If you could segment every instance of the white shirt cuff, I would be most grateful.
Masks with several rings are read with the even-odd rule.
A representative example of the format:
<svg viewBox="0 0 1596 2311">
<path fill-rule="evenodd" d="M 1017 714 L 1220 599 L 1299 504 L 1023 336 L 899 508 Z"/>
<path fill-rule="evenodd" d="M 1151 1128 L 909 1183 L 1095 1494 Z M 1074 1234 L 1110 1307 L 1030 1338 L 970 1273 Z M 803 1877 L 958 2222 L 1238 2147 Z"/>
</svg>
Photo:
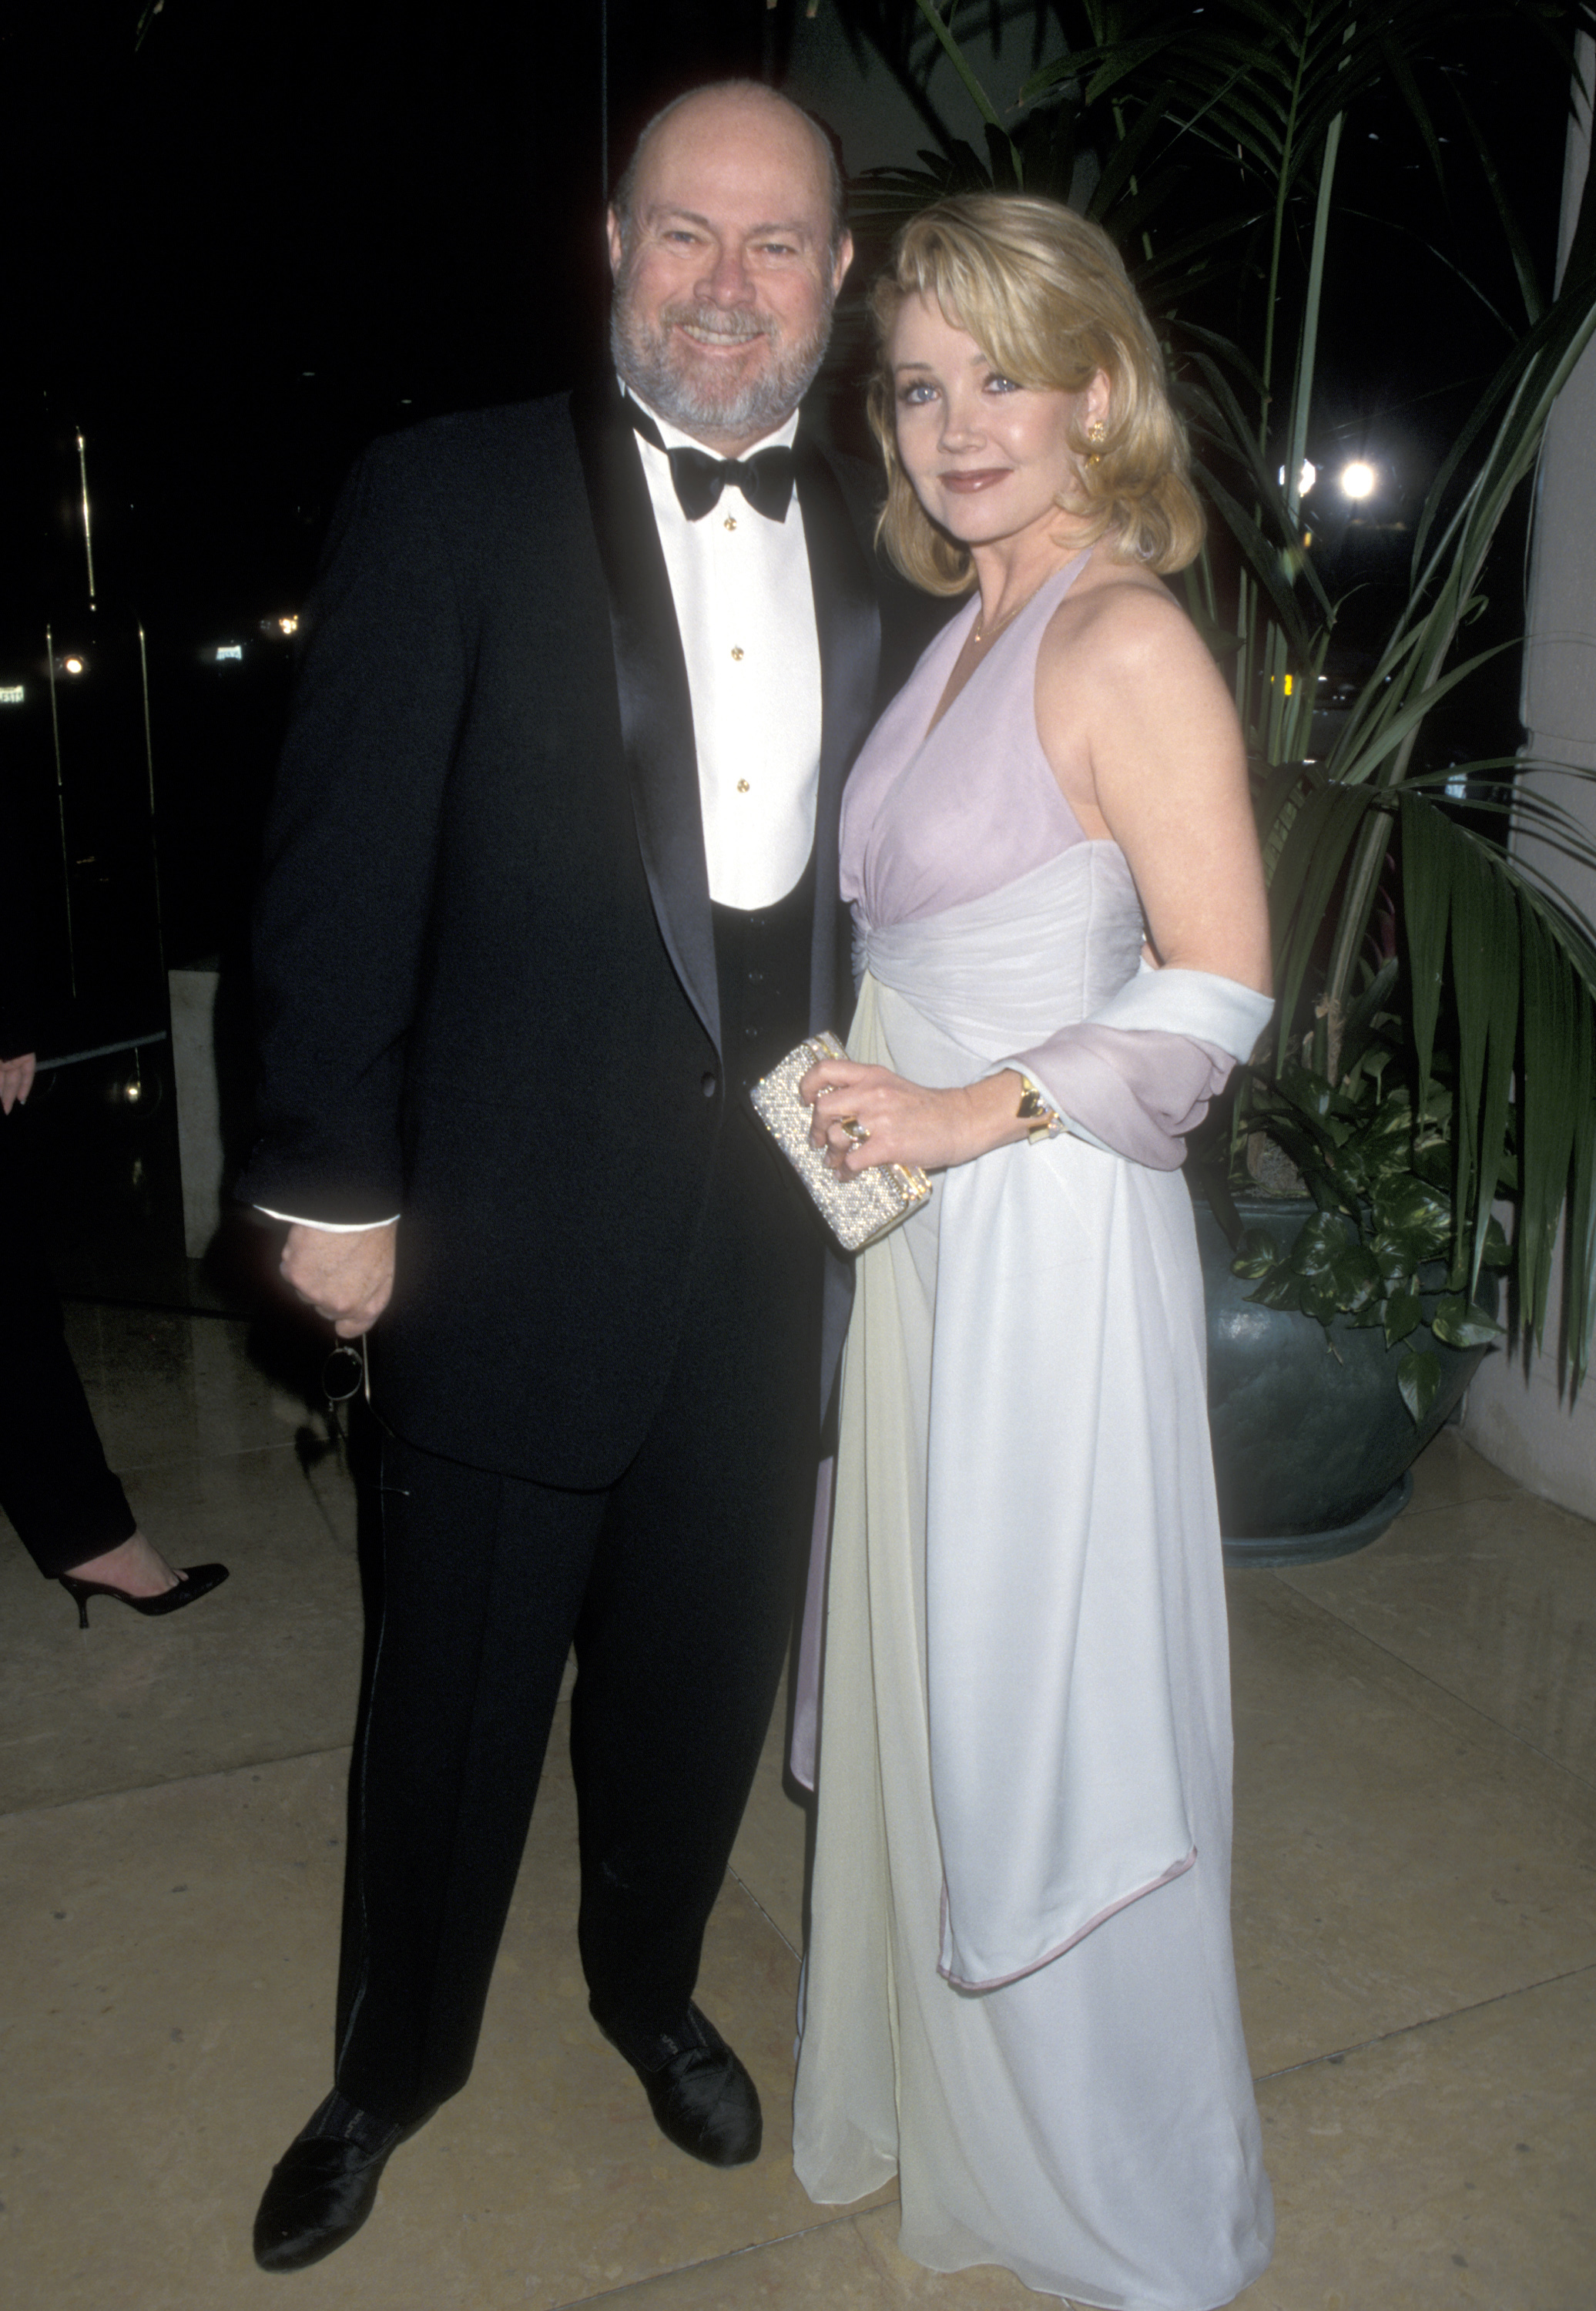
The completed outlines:
<svg viewBox="0 0 1596 2311">
<path fill-rule="evenodd" d="M 396 1224 L 401 1215 L 396 1213 L 388 1219 L 371 1223 L 330 1223 L 281 1212 L 266 1207 L 256 1206 L 264 1215 L 290 1224 L 312 1227 L 323 1233 L 347 1234 L 368 1232 L 373 1228 Z"/>
</svg>

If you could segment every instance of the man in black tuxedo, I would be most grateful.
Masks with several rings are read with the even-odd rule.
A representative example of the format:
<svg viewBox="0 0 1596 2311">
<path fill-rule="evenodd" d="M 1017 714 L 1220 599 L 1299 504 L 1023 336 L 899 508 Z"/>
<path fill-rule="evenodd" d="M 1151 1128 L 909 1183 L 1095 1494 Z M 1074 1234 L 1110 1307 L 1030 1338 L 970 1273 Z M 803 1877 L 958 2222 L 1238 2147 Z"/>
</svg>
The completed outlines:
<svg viewBox="0 0 1596 2311">
<path fill-rule="evenodd" d="M 446 419 L 374 445 L 347 487 L 312 600 L 257 922 L 263 1127 L 241 1192 L 291 1225 L 283 1272 L 349 1339 L 385 1317 L 371 1354 L 382 1441 L 382 1618 L 356 1751 L 335 2089 L 273 2173 L 255 2230 L 264 2267 L 296 2270 L 334 2249 L 366 2218 L 387 2156 L 467 2079 L 569 1647 L 577 1651 L 571 1747 L 580 1807 L 580 1947 L 595 2021 L 639 2073 L 662 2130 L 692 2155 L 726 2166 L 757 2154 L 761 2115 L 753 2080 L 692 2001 L 701 1949 L 770 1715 L 814 1488 L 822 1382 L 823 1236 L 752 1116 L 746 1089 L 806 1033 L 845 1017 L 850 992 L 836 852 L 840 790 L 854 751 L 912 655 L 914 614 L 873 557 L 873 475 L 822 449 L 796 425 L 851 254 L 830 145 L 802 112 L 754 83 L 696 91 L 650 125 L 610 216 L 616 379 L 573 397 Z"/>
</svg>

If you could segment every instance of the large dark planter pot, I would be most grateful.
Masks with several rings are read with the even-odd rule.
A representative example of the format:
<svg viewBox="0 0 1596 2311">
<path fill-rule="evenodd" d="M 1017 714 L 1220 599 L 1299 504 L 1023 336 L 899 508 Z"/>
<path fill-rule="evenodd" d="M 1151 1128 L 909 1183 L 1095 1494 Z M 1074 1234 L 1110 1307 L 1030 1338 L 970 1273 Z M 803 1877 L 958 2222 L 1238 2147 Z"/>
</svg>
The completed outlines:
<svg viewBox="0 0 1596 2311">
<path fill-rule="evenodd" d="M 1209 1409 L 1220 1515 L 1226 1563 L 1271 1567 L 1347 1555 L 1377 1539 L 1412 1496 L 1409 1464 L 1452 1413 L 1485 1351 L 1450 1349 L 1423 1327 L 1398 1347 L 1387 1348 L 1381 1329 L 1358 1328 L 1338 1317 L 1333 1326 L 1334 1354 L 1318 1321 L 1250 1303 L 1251 1282 L 1231 1274 L 1232 1247 L 1205 1202 L 1195 1205 L 1207 1300 Z M 1424 1424 L 1416 1427 L 1397 1391 L 1395 1371 L 1408 1347 L 1432 1347 L 1442 1364 L 1442 1383 Z M 1286 1243 L 1316 1208 L 1309 1201 L 1241 1198 L 1237 1206 L 1246 1225 L 1269 1225 Z M 1479 1302 L 1494 1313 L 1496 1277 L 1487 1271 L 1480 1279 Z M 1443 1273 L 1439 1266 L 1420 1280 L 1439 1287 Z"/>
</svg>

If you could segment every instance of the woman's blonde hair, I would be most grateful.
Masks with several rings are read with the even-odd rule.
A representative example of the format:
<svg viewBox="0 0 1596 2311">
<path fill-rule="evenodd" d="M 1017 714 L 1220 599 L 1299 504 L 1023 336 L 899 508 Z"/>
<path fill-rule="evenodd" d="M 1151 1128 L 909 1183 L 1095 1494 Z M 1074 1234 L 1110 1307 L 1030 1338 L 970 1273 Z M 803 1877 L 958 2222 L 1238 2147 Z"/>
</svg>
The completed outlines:
<svg viewBox="0 0 1596 2311">
<path fill-rule="evenodd" d="M 1082 543 L 1110 537 L 1116 555 L 1166 574 L 1187 566 L 1200 550 L 1205 523 L 1190 485 L 1185 438 L 1169 401 L 1164 364 L 1157 341 L 1115 249 L 1101 230 L 1055 201 L 1019 195 L 976 194 L 948 197 L 916 215 L 899 235 L 890 264 L 870 292 L 879 356 L 868 395 L 868 414 L 885 460 L 889 493 L 877 532 L 894 562 L 918 586 L 945 596 L 966 590 L 974 574 L 969 552 L 930 520 L 904 472 L 896 449 L 895 387 L 887 354 L 892 327 L 903 301 L 915 293 L 935 300 L 946 321 L 972 338 L 991 363 L 1019 386 L 1079 393 L 1100 370 L 1109 381 L 1109 401 L 1103 438 L 1070 440 L 1080 464 L 1077 493 L 1058 502 L 1084 524 Z"/>
</svg>

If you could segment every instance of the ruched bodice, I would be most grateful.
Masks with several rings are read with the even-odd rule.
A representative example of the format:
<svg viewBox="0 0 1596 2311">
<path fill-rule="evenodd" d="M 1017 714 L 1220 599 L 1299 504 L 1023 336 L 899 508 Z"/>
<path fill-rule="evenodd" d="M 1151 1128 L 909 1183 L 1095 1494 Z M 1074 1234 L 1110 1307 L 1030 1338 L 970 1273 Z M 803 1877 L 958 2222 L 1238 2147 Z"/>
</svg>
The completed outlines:
<svg viewBox="0 0 1596 2311">
<path fill-rule="evenodd" d="M 933 917 L 910 918 L 881 929 L 855 924 L 855 972 L 909 998 L 966 1051 L 989 1062 L 1040 1043 L 1060 1027 L 1086 1019 L 1138 973 L 1143 932 L 1140 907 L 1124 856 L 1113 843 L 1084 842 L 983 895 L 942 910 Z"/>
</svg>

